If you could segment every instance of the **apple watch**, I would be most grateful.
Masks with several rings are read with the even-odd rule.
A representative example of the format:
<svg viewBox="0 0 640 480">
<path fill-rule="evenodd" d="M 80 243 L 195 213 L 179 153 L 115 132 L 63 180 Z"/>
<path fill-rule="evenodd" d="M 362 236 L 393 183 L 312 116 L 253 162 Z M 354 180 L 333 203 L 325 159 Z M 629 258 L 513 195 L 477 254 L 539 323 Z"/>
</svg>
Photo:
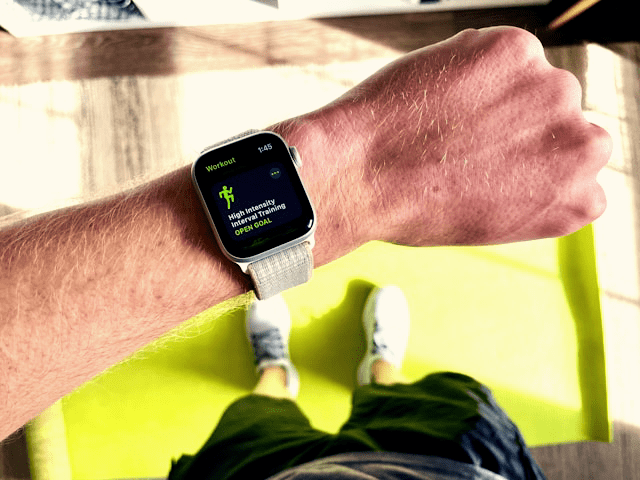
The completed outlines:
<svg viewBox="0 0 640 480">
<path fill-rule="evenodd" d="M 288 146 L 283 138 L 274 132 L 251 130 L 205 149 L 192 166 L 192 179 L 218 243 L 224 255 L 251 277 L 258 299 L 266 299 L 284 290 L 306 282 L 311 278 L 313 267 L 312 251 L 316 226 L 315 211 L 298 172 L 301 165 L 300 156 L 295 148 Z"/>
</svg>

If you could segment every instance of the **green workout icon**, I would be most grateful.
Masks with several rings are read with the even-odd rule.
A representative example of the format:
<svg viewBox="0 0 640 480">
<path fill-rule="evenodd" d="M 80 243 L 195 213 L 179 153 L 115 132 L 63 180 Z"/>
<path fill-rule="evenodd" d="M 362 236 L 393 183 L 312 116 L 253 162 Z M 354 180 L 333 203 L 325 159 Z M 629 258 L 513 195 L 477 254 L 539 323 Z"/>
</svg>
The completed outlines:
<svg viewBox="0 0 640 480">
<path fill-rule="evenodd" d="M 227 206 L 229 210 L 231 207 L 231 203 L 234 202 L 234 196 L 232 193 L 233 188 L 228 188 L 227 186 L 223 186 L 222 190 L 219 193 L 219 198 L 224 198 L 227 202 Z"/>
</svg>

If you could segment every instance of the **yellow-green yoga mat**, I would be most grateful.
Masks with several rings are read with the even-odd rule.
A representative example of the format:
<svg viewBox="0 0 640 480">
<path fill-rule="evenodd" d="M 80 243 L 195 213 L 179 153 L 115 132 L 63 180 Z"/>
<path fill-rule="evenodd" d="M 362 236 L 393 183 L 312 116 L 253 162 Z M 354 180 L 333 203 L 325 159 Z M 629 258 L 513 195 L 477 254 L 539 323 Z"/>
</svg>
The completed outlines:
<svg viewBox="0 0 640 480">
<path fill-rule="evenodd" d="M 373 285 L 397 284 L 406 292 L 412 315 L 412 332 L 403 372 L 412 380 L 434 371 L 451 370 L 468 374 L 487 384 L 523 432 L 530 445 L 591 440 L 611 441 L 611 424 L 608 414 L 602 325 L 592 231 L 590 226 L 574 235 L 557 240 L 545 240 L 493 247 L 410 248 L 374 242 L 327 266 L 315 270 L 313 282 L 283 294 L 292 312 L 291 356 L 302 377 L 299 403 L 317 428 L 335 432 L 348 415 L 356 368 L 365 350 L 360 312 Z M 256 378 L 244 329 L 244 312 L 240 309 L 222 315 L 220 307 L 209 310 L 62 400 L 70 463 L 74 479 L 111 479 L 167 476 L 171 458 L 197 451 L 210 434 L 228 403 L 252 390 Z M 249 299 L 245 296 L 235 299 L 236 304 Z"/>
</svg>

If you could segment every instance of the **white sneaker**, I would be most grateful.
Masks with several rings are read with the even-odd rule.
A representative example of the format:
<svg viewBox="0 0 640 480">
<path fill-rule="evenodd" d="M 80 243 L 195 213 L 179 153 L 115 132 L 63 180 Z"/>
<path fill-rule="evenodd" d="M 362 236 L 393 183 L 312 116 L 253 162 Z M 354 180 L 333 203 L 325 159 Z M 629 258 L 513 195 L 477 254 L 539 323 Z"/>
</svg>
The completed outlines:
<svg viewBox="0 0 640 480">
<path fill-rule="evenodd" d="M 381 359 L 389 362 L 399 369 L 402 364 L 408 343 L 409 335 L 410 319 L 408 302 L 401 289 L 396 286 L 388 286 L 374 289 L 370 294 L 365 305 L 363 316 L 363 322 L 367 344 L 367 351 L 358 369 L 357 378 L 359 385 L 365 385 L 371 383 L 371 367 L 376 360 Z"/>
<path fill-rule="evenodd" d="M 270 366 L 282 366 L 286 373 L 287 387 L 294 398 L 298 395 L 300 385 L 298 372 L 291 362 L 289 354 L 288 341 L 291 328 L 291 320 L 288 308 L 281 295 L 276 295 L 265 300 L 255 300 L 249 307 L 246 314 L 246 333 L 253 350 L 258 373 Z"/>
</svg>

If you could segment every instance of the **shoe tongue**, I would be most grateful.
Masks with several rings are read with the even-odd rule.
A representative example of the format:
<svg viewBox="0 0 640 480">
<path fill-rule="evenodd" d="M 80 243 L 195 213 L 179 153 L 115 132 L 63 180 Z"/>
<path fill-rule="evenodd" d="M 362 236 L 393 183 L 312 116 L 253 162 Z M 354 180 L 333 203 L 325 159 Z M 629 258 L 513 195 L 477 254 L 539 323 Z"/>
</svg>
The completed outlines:
<svg viewBox="0 0 640 480">
<path fill-rule="evenodd" d="M 259 333 L 252 333 L 251 338 L 253 349 L 256 359 L 256 364 L 258 364 L 262 361 L 268 359 L 277 359 L 284 358 L 286 355 L 284 342 L 283 341 L 280 332 L 276 327 Z"/>
</svg>

